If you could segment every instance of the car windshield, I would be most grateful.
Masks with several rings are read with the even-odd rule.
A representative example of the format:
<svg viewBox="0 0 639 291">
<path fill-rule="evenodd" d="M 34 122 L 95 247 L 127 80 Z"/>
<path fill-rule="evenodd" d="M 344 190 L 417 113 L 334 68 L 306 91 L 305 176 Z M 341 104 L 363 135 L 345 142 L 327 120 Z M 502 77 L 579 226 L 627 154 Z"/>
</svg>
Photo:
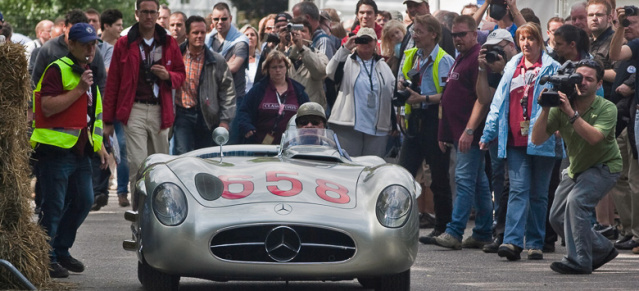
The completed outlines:
<svg viewBox="0 0 639 291">
<path fill-rule="evenodd" d="M 335 139 L 335 135 L 333 131 L 329 129 L 317 128 L 297 128 L 293 126 L 290 126 L 287 131 L 283 134 L 281 142 L 281 150 L 285 151 L 292 147 L 301 146 L 313 146 L 322 147 L 323 150 L 328 149 L 338 150 L 337 143 Z"/>
</svg>

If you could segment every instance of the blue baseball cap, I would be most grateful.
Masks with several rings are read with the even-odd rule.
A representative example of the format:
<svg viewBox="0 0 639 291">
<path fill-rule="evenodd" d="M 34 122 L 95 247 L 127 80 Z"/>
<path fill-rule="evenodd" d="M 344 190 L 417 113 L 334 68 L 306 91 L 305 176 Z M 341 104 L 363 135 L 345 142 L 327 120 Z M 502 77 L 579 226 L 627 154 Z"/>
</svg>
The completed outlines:
<svg viewBox="0 0 639 291">
<path fill-rule="evenodd" d="M 87 43 L 99 39 L 94 28 L 90 24 L 86 23 L 77 23 L 72 26 L 69 32 L 69 40 L 73 40 L 82 43 Z"/>
</svg>

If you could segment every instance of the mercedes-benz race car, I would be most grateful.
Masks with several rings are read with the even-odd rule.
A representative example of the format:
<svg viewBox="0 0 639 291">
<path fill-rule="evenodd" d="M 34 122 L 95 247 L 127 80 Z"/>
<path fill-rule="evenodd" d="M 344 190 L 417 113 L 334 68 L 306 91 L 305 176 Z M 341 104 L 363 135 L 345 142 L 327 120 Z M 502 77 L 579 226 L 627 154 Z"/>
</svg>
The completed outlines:
<svg viewBox="0 0 639 291">
<path fill-rule="evenodd" d="M 146 290 L 177 290 L 180 277 L 193 277 L 219 281 L 240 280 L 357 280 L 366 288 L 397 291 L 410 289 L 410 269 L 416 258 L 419 226 L 416 199 L 421 190 L 408 171 L 399 166 L 385 163 L 381 158 L 370 156 L 351 158 L 341 149 L 334 133 L 327 129 L 292 129 L 285 131 L 280 145 L 235 145 L 202 149 L 179 156 L 156 154 L 148 157 L 140 168 L 135 190 L 140 211 L 126 211 L 125 218 L 132 222 L 132 240 L 125 240 L 123 245 L 126 250 L 135 251 L 138 257 L 138 278 Z M 213 135 L 217 143 L 222 145 L 228 138 L 228 131 L 218 127 Z"/>
</svg>

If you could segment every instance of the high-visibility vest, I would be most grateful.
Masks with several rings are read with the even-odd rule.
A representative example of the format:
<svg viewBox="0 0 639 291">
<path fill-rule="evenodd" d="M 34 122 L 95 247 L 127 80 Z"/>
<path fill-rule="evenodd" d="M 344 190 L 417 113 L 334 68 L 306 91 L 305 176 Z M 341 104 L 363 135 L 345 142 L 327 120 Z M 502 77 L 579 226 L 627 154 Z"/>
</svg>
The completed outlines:
<svg viewBox="0 0 639 291">
<path fill-rule="evenodd" d="M 71 68 L 75 64 L 69 57 L 63 57 L 51 63 L 42 75 L 34 91 L 33 102 L 33 111 L 36 116 L 32 125 L 34 129 L 30 140 L 32 148 L 36 147 L 38 143 L 46 144 L 68 149 L 72 148 L 77 142 L 82 130 L 86 126 L 87 106 L 81 106 L 87 104 L 86 98 L 88 98 L 85 93 L 68 108 L 64 111 L 58 113 L 53 116 L 44 117 L 40 109 L 36 107 L 40 106 L 40 94 L 43 78 L 50 66 L 55 64 L 59 67 L 61 74 L 63 89 L 66 92 L 70 91 L 77 87 L 82 77 Z M 100 91 L 96 88 L 93 100 L 95 107 L 93 130 L 89 139 L 90 144 L 95 152 L 99 151 L 102 146 L 103 136 L 102 103 Z M 84 119 L 84 126 L 80 128 L 64 126 L 65 122 L 51 120 L 65 120 L 61 116 Z M 42 124 L 47 123 L 47 126 L 38 125 L 40 119 Z M 56 126 L 54 122 L 60 122 L 60 126 Z M 71 112 L 71 110 L 76 111 L 78 110 L 82 112 Z"/>
<path fill-rule="evenodd" d="M 440 84 L 439 73 L 439 64 L 441 60 L 447 54 L 440 46 L 434 62 L 433 61 L 432 76 L 436 89 L 437 93 L 442 93 L 443 89 Z M 405 57 L 405 61 L 402 68 L 402 72 L 406 80 L 409 80 L 408 73 L 413 67 L 414 58 L 419 48 L 413 48 L 408 50 L 404 51 Z M 409 104 L 405 104 L 404 109 L 405 115 L 409 115 L 412 110 L 412 106 Z M 408 128 L 407 120 L 405 120 L 406 124 L 404 125 Z"/>
</svg>

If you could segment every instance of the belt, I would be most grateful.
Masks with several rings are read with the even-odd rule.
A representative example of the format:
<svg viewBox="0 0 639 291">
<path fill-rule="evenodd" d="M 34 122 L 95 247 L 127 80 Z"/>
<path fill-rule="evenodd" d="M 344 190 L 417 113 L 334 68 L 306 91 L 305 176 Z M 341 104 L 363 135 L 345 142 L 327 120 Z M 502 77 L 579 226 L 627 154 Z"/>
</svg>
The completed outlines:
<svg viewBox="0 0 639 291">
<path fill-rule="evenodd" d="M 139 100 L 137 99 L 133 101 L 136 103 L 138 103 L 150 105 L 159 105 L 159 101 L 157 100 Z"/>
</svg>

